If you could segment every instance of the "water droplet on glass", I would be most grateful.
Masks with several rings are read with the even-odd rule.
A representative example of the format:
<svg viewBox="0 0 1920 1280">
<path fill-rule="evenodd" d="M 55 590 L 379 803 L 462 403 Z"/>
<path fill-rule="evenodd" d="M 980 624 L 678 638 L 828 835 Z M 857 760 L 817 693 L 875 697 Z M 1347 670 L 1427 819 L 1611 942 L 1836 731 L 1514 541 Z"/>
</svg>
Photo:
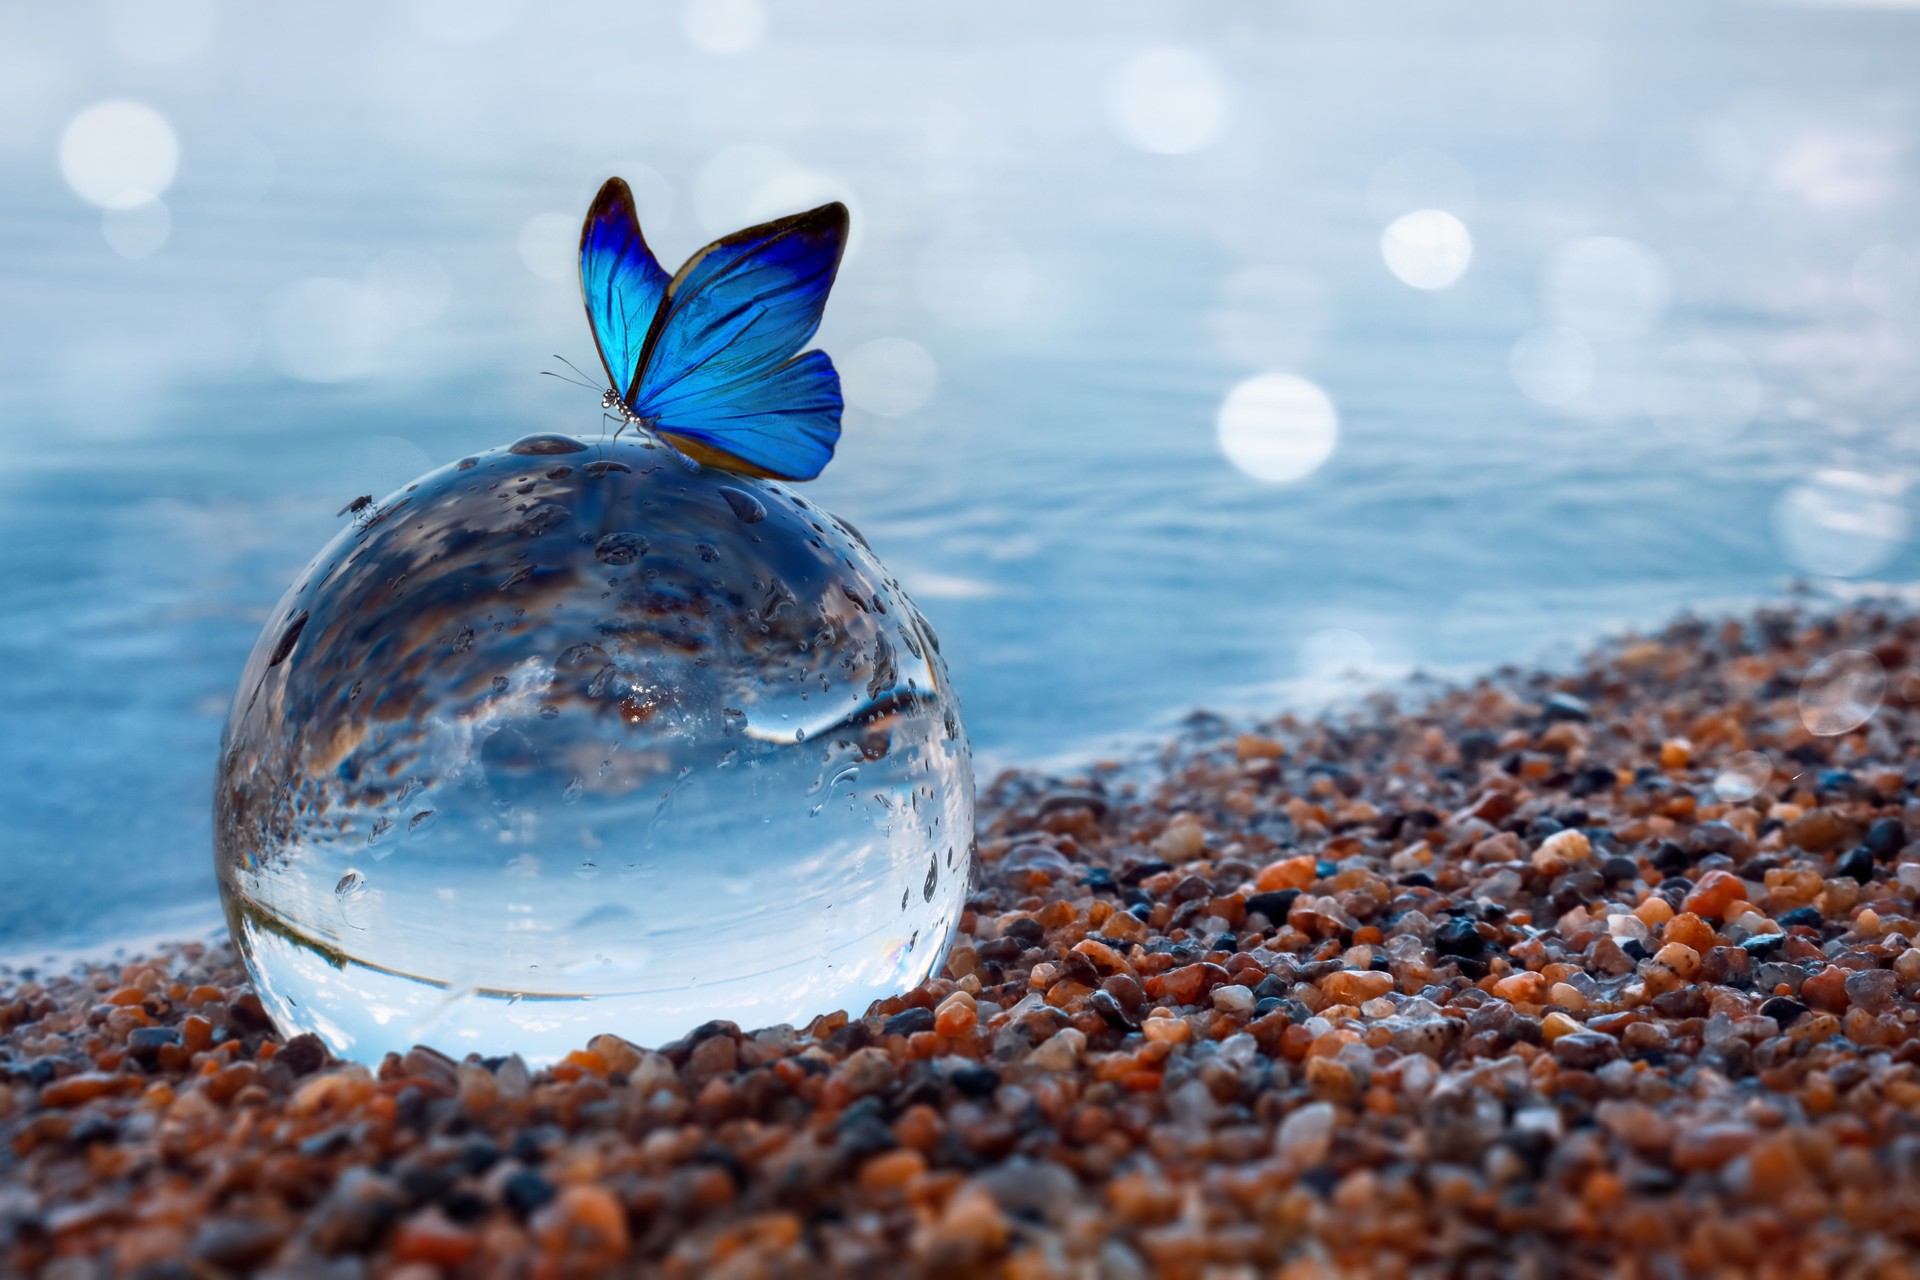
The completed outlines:
<svg viewBox="0 0 1920 1280">
<path fill-rule="evenodd" d="M 763 504 L 753 495 L 732 487 L 722 487 L 720 492 L 735 515 L 742 522 L 748 524 L 758 523 L 766 518 L 767 512 Z"/>
<path fill-rule="evenodd" d="M 1886 673 L 1879 659 L 1869 651 L 1850 649 L 1831 654 L 1810 667 L 1801 683 L 1798 700 L 1801 717 L 1808 730 L 1819 735 L 1846 734 L 1866 723 L 1880 706 L 1886 690 Z"/>
<path fill-rule="evenodd" d="M 1745 751 L 1730 757 L 1715 774 L 1712 780 L 1712 788 L 1720 798 L 1733 802 L 1744 801 L 1760 793 L 1770 781 L 1773 772 L 1771 762 L 1765 754 L 1755 751 Z"/>
<path fill-rule="evenodd" d="M 647 547 L 645 540 L 632 533 L 615 532 L 602 536 L 595 545 L 595 557 L 603 563 L 613 565 L 631 564 L 646 553 Z"/>
<path fill-rule="evenodd" d="M 919 870 L 972 833 L 971 773 L 945 670 L 886 571 L 844 525 L 801 509 L 784 487 L 709 469 L 653 466 L 649 449 L 624 439 L 595 446 L 639 465 L 593 477 L 578 462 L 565 475 L 550 455 L 583 447 L 566 437 L 537 437 L 422 476 L 401 513 L 354 534 L 352 574 L 316 560 L 303 593 L 281 605 L 241 680 L 246 694 L 230 718 L 215 827 L 221 889 L 257 991 L 284 1032 L 316 1031 L 340 1057 L 369 1062 L 416 1044 L 549 1061 L 605 1030 L 657 1045 L 717 1017 L 752 1026 L 789 1023 L 898 994 L 935 971 L 965 901 L 965 874 Z M 871 940 L 917 933 L 930 944 L 876 958 Z M 362 867 L 381 855 L 379 891 L 352 891 Z M 635 555 L 610 596 L 607 552 Z M 308 615 L 271 668 L 295 616 Z"/>
<path fill-rule="evenodd" d="M 509 454 L 525 456 L 539 456 L 567 454 L 585 451 L 588 447 L 585 443 L 566 435 L 544 433 L 525 436 L 508 448 Z"/>
<path fill-rule="evenodd" d="M 568 507 L 556 502 L 545 502 L 534 505 L 520 515 L 513 527 L 515 531 L 533 538 L 546 533 L 567 520 L 573 514 Z"/>
</svg>

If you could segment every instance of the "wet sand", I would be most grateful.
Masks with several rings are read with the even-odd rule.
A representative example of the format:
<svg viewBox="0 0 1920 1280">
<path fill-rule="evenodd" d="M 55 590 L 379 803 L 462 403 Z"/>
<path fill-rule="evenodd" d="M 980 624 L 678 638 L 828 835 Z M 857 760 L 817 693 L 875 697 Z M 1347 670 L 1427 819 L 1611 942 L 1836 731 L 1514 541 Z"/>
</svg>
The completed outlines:
<svg viewBox="0 0 1920 1280">
<path fill-rule="evenodd" d="M 1920 1266 L 1920 768 L 1920 619 L 1860 607 L 1824 618 L 1783 610 L 1615 641 L 1569 674 L 1504 670 L 1411 707 L 1382 696 L 1341 717 L 1239 728 L 1199 719 L 1149 774 L 1005 775 L 985 790 L 977 883 L 944 977 L 858 1016 L 761 1031 L 716 1022 L 652 1050 L 603 1035 L 549 1071 L 416 1050 L 373 1071 L 331 1063 L 313 1037 L 278 1042 L 227 949 L 185 945 L 128 965 L 0 979 L 0 1275 L 144 1277 L 1006 1275 L 1909 1276 Z"/>
</svg>

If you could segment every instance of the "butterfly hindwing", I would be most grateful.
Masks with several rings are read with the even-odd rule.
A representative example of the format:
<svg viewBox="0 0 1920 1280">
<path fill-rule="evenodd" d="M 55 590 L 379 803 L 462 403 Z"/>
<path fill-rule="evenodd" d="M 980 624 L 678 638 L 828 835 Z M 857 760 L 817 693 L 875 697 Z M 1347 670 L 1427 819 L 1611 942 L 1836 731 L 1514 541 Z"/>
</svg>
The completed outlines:
<svg viewBox="0 0 1920 1280">
<path fill-rule="evenodd" d="M 695 459 L 708 464 L 786 480 L 812 480 L 831 458 L 841 431 L 842 400 L 839 377 L 826 353 L 815 349 L 763 373 L 710 385 L 705 390 L 684 396 L 654 418 L 654 429 Z"/>
<path fill-rule="evenodd" d="M 601 186 L 581 230 L 580 273 L 583 298 L 598 351 L 614 389 L 625 393 L 634 379 L 649 334 L 670 280 L 644 241 L 628 184 L 614 177 Z"/>
<path fill-rule="evenodd" d="M 719 451 L 723 457 L 701 459 L 794 480 L 814 477 L 830 458 L 839 434 L 841 404 L 838 375 L 824 353 L 795 354 L 814 336 L 844 248 L 849 217 L 838 202 L 726 236 L 695 255 L 667 284 L 626 400 L 659 433 Z"/>
</svg>

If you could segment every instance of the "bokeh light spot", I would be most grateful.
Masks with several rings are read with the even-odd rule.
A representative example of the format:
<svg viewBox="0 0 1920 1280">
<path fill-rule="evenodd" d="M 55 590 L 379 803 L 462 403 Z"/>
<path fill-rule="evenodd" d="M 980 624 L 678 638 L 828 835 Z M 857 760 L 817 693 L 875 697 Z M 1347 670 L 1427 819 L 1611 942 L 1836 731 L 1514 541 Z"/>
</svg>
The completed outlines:
<svg viewBox="0 0 1920 1280">
<path fill-rule="evenodd" d="M 1330 397 L 1315 384 L 1294 374 L 1264 373 L 1242 381 L 1231 389 L 1218 410 L 1216 424 L 1220 446 L 1232 465 L 1253 478 L 1270 483 L 1293 483 L 1313 473 L 1332 456 L 1339 438 L 1338 416 Z"/>
<path fill-rule="evenodd" d="M 109 247 L 122 257 L 132 260 L 146 258 L 164 246 L 171 235 L 172 219 L 167 204 L 148 192 L 129 189 L 123 192 L 102 211 L 102 233 Z"/>
<path fill-rule="evenodd" d="M 367 272 L 366 283 L 383 320 L 398 328 L 413 328 L 430 324 L 444 313 L 450 299 L 451 283 L 446 271 L 436 259 L 421 252 L 409 250 L 390 250 L 376 257 Z"/>
<path fill-rule="evenodd" d="M 841 375 L 843 395 L 848 402 L 868 412 L 890 418 L 905 416 L 926 405 L 937 387 L 938 373 L 934 359 L 922 346 L 906 339 L 888 337 L 875 339 L 854 348 L 835 361 Z"/>
<path fill-rule="evenodd" d="M 1592 385 L 1596 367 L 1596 356 L 1592 346 L 1579 331 L 1563 326 L 1545 326 L 1528 331 L 1517 340 L 1509 352 L 1509 371 L 1516 385 L 1526 397 L 1544 406 L 1559 407 L 1573 403 Z"/>
<path fill-rule="evenodd" d="M 356 280 L 315 276 L 298 282 L 277 300 L 269 321 L 269 352 L 275 366 L 288 376 L 304 381 L 324 383 L 346 381 L 365 376 L 374 367 L 379 326 L 379 312 L 369 289 Z"/>
<path fill-rule="evenodd" d="M 529 271 L 542 279 L 564 280 L 577 275 L 580 237 L 579 216 L 564 213 L 546 212 L 532 216 L 522 227 L 517 240 L 518 255 Z"/>
<path fill-rule="evenodd" d="M 1869 720 L 1882 702 L 1887 685 L 1885 669 L 1874 653 L 1850 648 L 1830 655 L 1809 668 L 1801 683 L 1797 701 L 1802 721 L 1810 732 L 1828 737 L 1850 732 Z"/>
<path fill-rule="evenodd" d="M 1210 61 L 1198 53 L 1183 48 L 1159 47 L 1136 54 L 1117 69 L 1108 83 L 1107 103 L 1109 118 L 1123 139 L 1144 150 L 1164 154 L 1192 153 L 1211 145 L 1224 131 L 1230 119 L 1230 107 L 1218 72 Z"/>
<path fill-rule="evenodd" d="M 1751 365 L 1740 352 L 1723 342 L 1697 337 L 1667 348 L 1654 360 L 1645 384 L 1646 407 L 1651 415 L 1690 442 L 1723 442 L 1738 434 L 1753 419 L 1761 404 L 1761 385 Z"/>
<path fill-rule="evenodd" d="M 722 56 L 741 54 L 754 48 L 763 39 L 766 23 L 766 12 L 759 0 L 691 0 L 684 13 L 683 30 L 690 44 L 706 53 Z"/>
<path fill-rule="evenodd" d="M 1441 209 L 1422 209 L 1401 216 L 1387 226 L 1381 237 L 1381 253 L 1388 267 L 1403 283 L 1420 290 L 1442 290 L 1453 286 L 1466 272 L 1472 256 L 1471 238 L 1467 229 L 1453 214 Z"/>
<path fill-rule="evenodd" d="M 1713 777 L 1711 785 L 1715 793 L 1724 800 L 1735 802 L 1747 800 L 1760 793 L 1771 779 L 1773 770 L 1771 762 L 1765 754 L 1757 751 L 1745 751 L 1729 757 Z"/>
<path fill-rule="evenodd" d="M 1670 289 L 1667 271 L 1656 256 L 1639 243 L 1616 237 L 1587 237 L 1570 242 L 1554 255 L 1547 270 L 1546 302 L 1549 315 L 1558 323 L 1578 330 L 1593 340 L 1634 339 L 1654 328 L 1666 307 Z"/>
<path fill-rule="evenodd" d="M 1870 573 L 1886 564 L 1906 540 L 1909 520 L 1903 498 L 1904 482 L 1896 477 L 1870 475 L 1857 471 L 1834 469 L 1816 472 L 1807 480 L 1789 487 L 1776 502 L 1773 513 L 1774 530 L 1784 556 L 1797 569 L 1820 576 L 1849 577 Z"/>
<path fill-rule="evenodd" d="M 126 192 L 135 191 L 158 197 L 173 182 L 179 163 L 179 146 L 173 127 L 154 109 L 142 103 L 125 100 L 110 100 L 85 108 L 68 123 L 59 143 L 59 163 L 66 182 L 84 200 L 105 207 L 113 204 Z"/>
</svg>

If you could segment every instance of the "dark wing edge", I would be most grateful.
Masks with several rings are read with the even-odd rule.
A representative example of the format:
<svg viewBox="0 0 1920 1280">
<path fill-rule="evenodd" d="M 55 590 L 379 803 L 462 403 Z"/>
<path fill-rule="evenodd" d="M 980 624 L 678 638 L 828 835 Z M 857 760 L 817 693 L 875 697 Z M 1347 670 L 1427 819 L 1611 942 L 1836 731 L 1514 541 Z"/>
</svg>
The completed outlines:
<svg viewBox="0 0 1920 1280">
<path fill-rule="evenodd" d="M 658 318 L 670 279 L 645 242 L 629 185 L 615 176 L 606 181 L 595 196 L 582 225 L 579 263 L 582 298 L 598 353 L 614 390 L 629 397 L 638 380 L 646 339 Z"/>
<path fill-rule="evenodd" d="M 848 208 L 837 200 L 807 211 L 764 222 L 723 236 L 691 255 L 666 283 L 664 299 L 657 308 L 640 354 L 629 399 L 633 404 L 648 372 L 662 337 L 678 312 L 679 304 L 715 284 L 754 255 L 764 256 L 781 242 L 796 239 L 804 243 L 824 245 L 830 252 L 817 293 L 819 305 L 804 333 L 777 354 L 776 359 L 790 358 L 812 337 L 844 254 L 850 219 Z M 679 371 L 682 377 L 698 365 Z M 717 350 L 706 353 L 708 359 L 718 354 Z"/>
</svg>

